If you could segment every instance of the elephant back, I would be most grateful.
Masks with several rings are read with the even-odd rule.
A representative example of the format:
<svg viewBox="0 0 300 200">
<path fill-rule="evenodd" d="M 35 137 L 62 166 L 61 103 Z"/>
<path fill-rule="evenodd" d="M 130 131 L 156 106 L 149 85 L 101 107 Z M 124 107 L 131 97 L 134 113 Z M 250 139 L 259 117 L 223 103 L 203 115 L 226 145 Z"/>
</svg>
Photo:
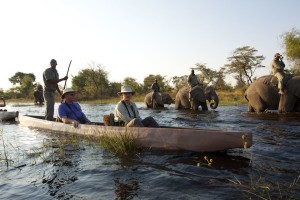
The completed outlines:
<svg viewBox="0 0 300 200">
<path fill-rule="evenodd" d="M 258 78 L 255 82 L 259 82 L 256 84 L 263 84 L 272 86 L 277 87 L 278 84 L 278 80 L 275 76 L 271 75 L 265 75 L 267 76 L 262 76 Z"/>
<path fill-rule="evenodd" d="M 162 94 L 161 92 L 159 92 L 155 93 L 155 96 L 153 97 L 156 104 L 155 107 L 163 107 L 164 105 L 163 101 Z M 153 94 L 153 92 L 149 92 L 149 94 L 148 92 L 144 98 L 144 101 L 145 105 L 149 108 L 153 106 L 152 101 L 151 103 L 151 98 Z"/>
</svg>

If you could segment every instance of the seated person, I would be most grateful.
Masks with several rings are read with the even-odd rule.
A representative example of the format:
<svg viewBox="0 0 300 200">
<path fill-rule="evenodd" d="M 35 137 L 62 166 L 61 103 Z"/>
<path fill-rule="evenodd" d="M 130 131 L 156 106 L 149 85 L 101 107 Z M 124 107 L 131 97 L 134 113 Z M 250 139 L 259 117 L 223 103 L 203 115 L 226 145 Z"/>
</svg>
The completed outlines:
<svg viewBox="0 0 300 200">
<path fill-rule="evenodd" d="M 121 96 L 121 101 L 116 105 L 114 113 L 116 123 L 117 122 L 124 122 L 127 127 L 159 127 L 158 123 L 155 120 L 155 119 L 150 116 L 143 119 L 140 117 L 138 109 L 135 103 L 131 101 L 132 98 L 135 93 L 136 92 L 133 92 L 130 86 L 124 86 L 121 88 L 121 92 L 118 92 L 118 95 Z"/>
<path fill-rule="evenodd" d="M 188 77 L 189 93 L 189 99 L 191 102 L 191 92 L 194 87 L 201 84 L 200 83 L 198 80 L 197 76 L 196 76 L 194 71 L 192 68 L 191 73 Z"/>
<path fill-rule="evenodd" d="M 156 93 L 160 92 L 160 87 L 156 78 L 154 82 L 151 86 L 152 91 L 151 98 L 151 103 L 152 103 L 154 98 L 156 94 Z"/>
<path fill-rule="evenodd" d="M 79 127 L 77 126 L 81 123 L 82 124 L 90 123 L 90 121 L 82 111 L 80 105 L 74 100 L 75 98 L 75 91 L 71 88 L 67 88 L 63 90 L 62 99 L 64 99 L 64 103 L 63 101 L 59 106 L 58 111 L 59 116 L 63 123 L 68 124 L 73 124 L 74 127 Z"/>
<path fill-rule="evenodd" d="M 283 56 L 278 53 L 277 52 L 274 56 L 274 58 L 271 63 L 272 73 L 272 75 L 276 76 L 278 80 L 278 85 L 279 93 L 280 95 L 285 94 L 284 89 L 284 85 L 285 71 L 284 73 L 285 63 L 283 61 Z"/>
</svg>

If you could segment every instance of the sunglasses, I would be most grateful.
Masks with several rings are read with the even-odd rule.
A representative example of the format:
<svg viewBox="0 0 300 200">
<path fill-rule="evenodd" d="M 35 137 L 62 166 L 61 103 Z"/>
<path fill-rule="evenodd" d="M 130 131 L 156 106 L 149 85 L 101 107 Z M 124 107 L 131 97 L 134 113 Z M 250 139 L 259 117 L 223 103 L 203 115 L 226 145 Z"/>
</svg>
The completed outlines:
<svg viewBox="0 0 300 200">
<path fill-rule="evenodd" d="M 70 93 L 67 95 L 73 96 L 76 94 L 74 93 Z"/>
</svg>

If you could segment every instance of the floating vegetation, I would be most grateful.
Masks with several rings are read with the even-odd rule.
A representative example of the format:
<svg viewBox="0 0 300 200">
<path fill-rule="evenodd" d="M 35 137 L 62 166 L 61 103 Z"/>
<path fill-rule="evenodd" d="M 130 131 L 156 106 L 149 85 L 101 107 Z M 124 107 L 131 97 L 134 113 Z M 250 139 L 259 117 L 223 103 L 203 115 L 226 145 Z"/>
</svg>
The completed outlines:
<svg viewBox="0 0 300 200">
<path fill-rule="evenodd" d="M 203 163 L 199 162 L 197 164 L 198 167 L 202 166 L 206 165 L 204 166 L 212 167 L 213 159 L 209 159 L 208 156 L 204 156 L 204 161 L 205 159 L 207 163 Z"/>
</svg>

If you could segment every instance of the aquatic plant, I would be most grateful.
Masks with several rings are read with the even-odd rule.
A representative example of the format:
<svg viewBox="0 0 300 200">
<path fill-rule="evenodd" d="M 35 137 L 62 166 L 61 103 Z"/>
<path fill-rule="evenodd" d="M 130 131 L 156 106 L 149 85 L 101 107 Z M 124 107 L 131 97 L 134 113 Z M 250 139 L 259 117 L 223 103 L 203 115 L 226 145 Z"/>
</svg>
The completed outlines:
<svg viewBox="0 0 300 200">
<path fill-rule="evenodd" d="M 213 159 L 209 159 L 208 156 L 204 156 L 204 161 L 205 159 L 207 163 L 203 163 L 199 162 L 197 164 L 198 167 L 205 165 L 209 167 L 212 167 Z"/>
<path fill-rule="evenodd" d="M 3 152 L 0 152 L 0 161 L 2 161 L 2 159 L 5 163 L 7 168 L 8 167 L 9 167 L 10 164 L 13 163 L 13 160 L 9 158 L 8 152 L 6 148 L 7 147 L 7 143 L 5 143 L 3 135 L 3 129 L 0 129 L 0 133 L 2 141 Z"/>
<path fill-rule="evenodd" d="M 247 149 L 248 148 L 248 144 L 246 140 L 246 135 L 244 134 L 242 135 L 243 145 L 244 149 Z"/>
<path fill-rule="evenodd" d="M 135 139 L 132 134 L 126 131 L 125 133 L 120 133 L 111 131 L 106 133 L 100 135 L 100 136 L 97 141 L 103 149 L 111 153 L 116 156 L 125 156 L 132 155 L 137 153 L 141 150 L 141 146 L 135 141 Z"/>
<path fill-rule="evenodd" d="M 257 181 L 254 182 L 252 178 L 251 177 L 251 182 L 247 184 L 247 183 L 244 184 L 235 177 L 234 176 L 234 180 L 230 179 L 228 179 L 231 183 L 236 184 L 234 185 L 243 192 L 248 199 L 251 199 L 256 198 L 265 200 L 278 199 L 282 200 L 285 199 L 297 199 L 295 195 L 297 195 L 297 191 L 296 191 L 299 186 L 300 175 L 299 175 L 291 182 L 293 183 L 284 184 L 274 183 L 267 179 L 260 176 Z"/>
</svg>

